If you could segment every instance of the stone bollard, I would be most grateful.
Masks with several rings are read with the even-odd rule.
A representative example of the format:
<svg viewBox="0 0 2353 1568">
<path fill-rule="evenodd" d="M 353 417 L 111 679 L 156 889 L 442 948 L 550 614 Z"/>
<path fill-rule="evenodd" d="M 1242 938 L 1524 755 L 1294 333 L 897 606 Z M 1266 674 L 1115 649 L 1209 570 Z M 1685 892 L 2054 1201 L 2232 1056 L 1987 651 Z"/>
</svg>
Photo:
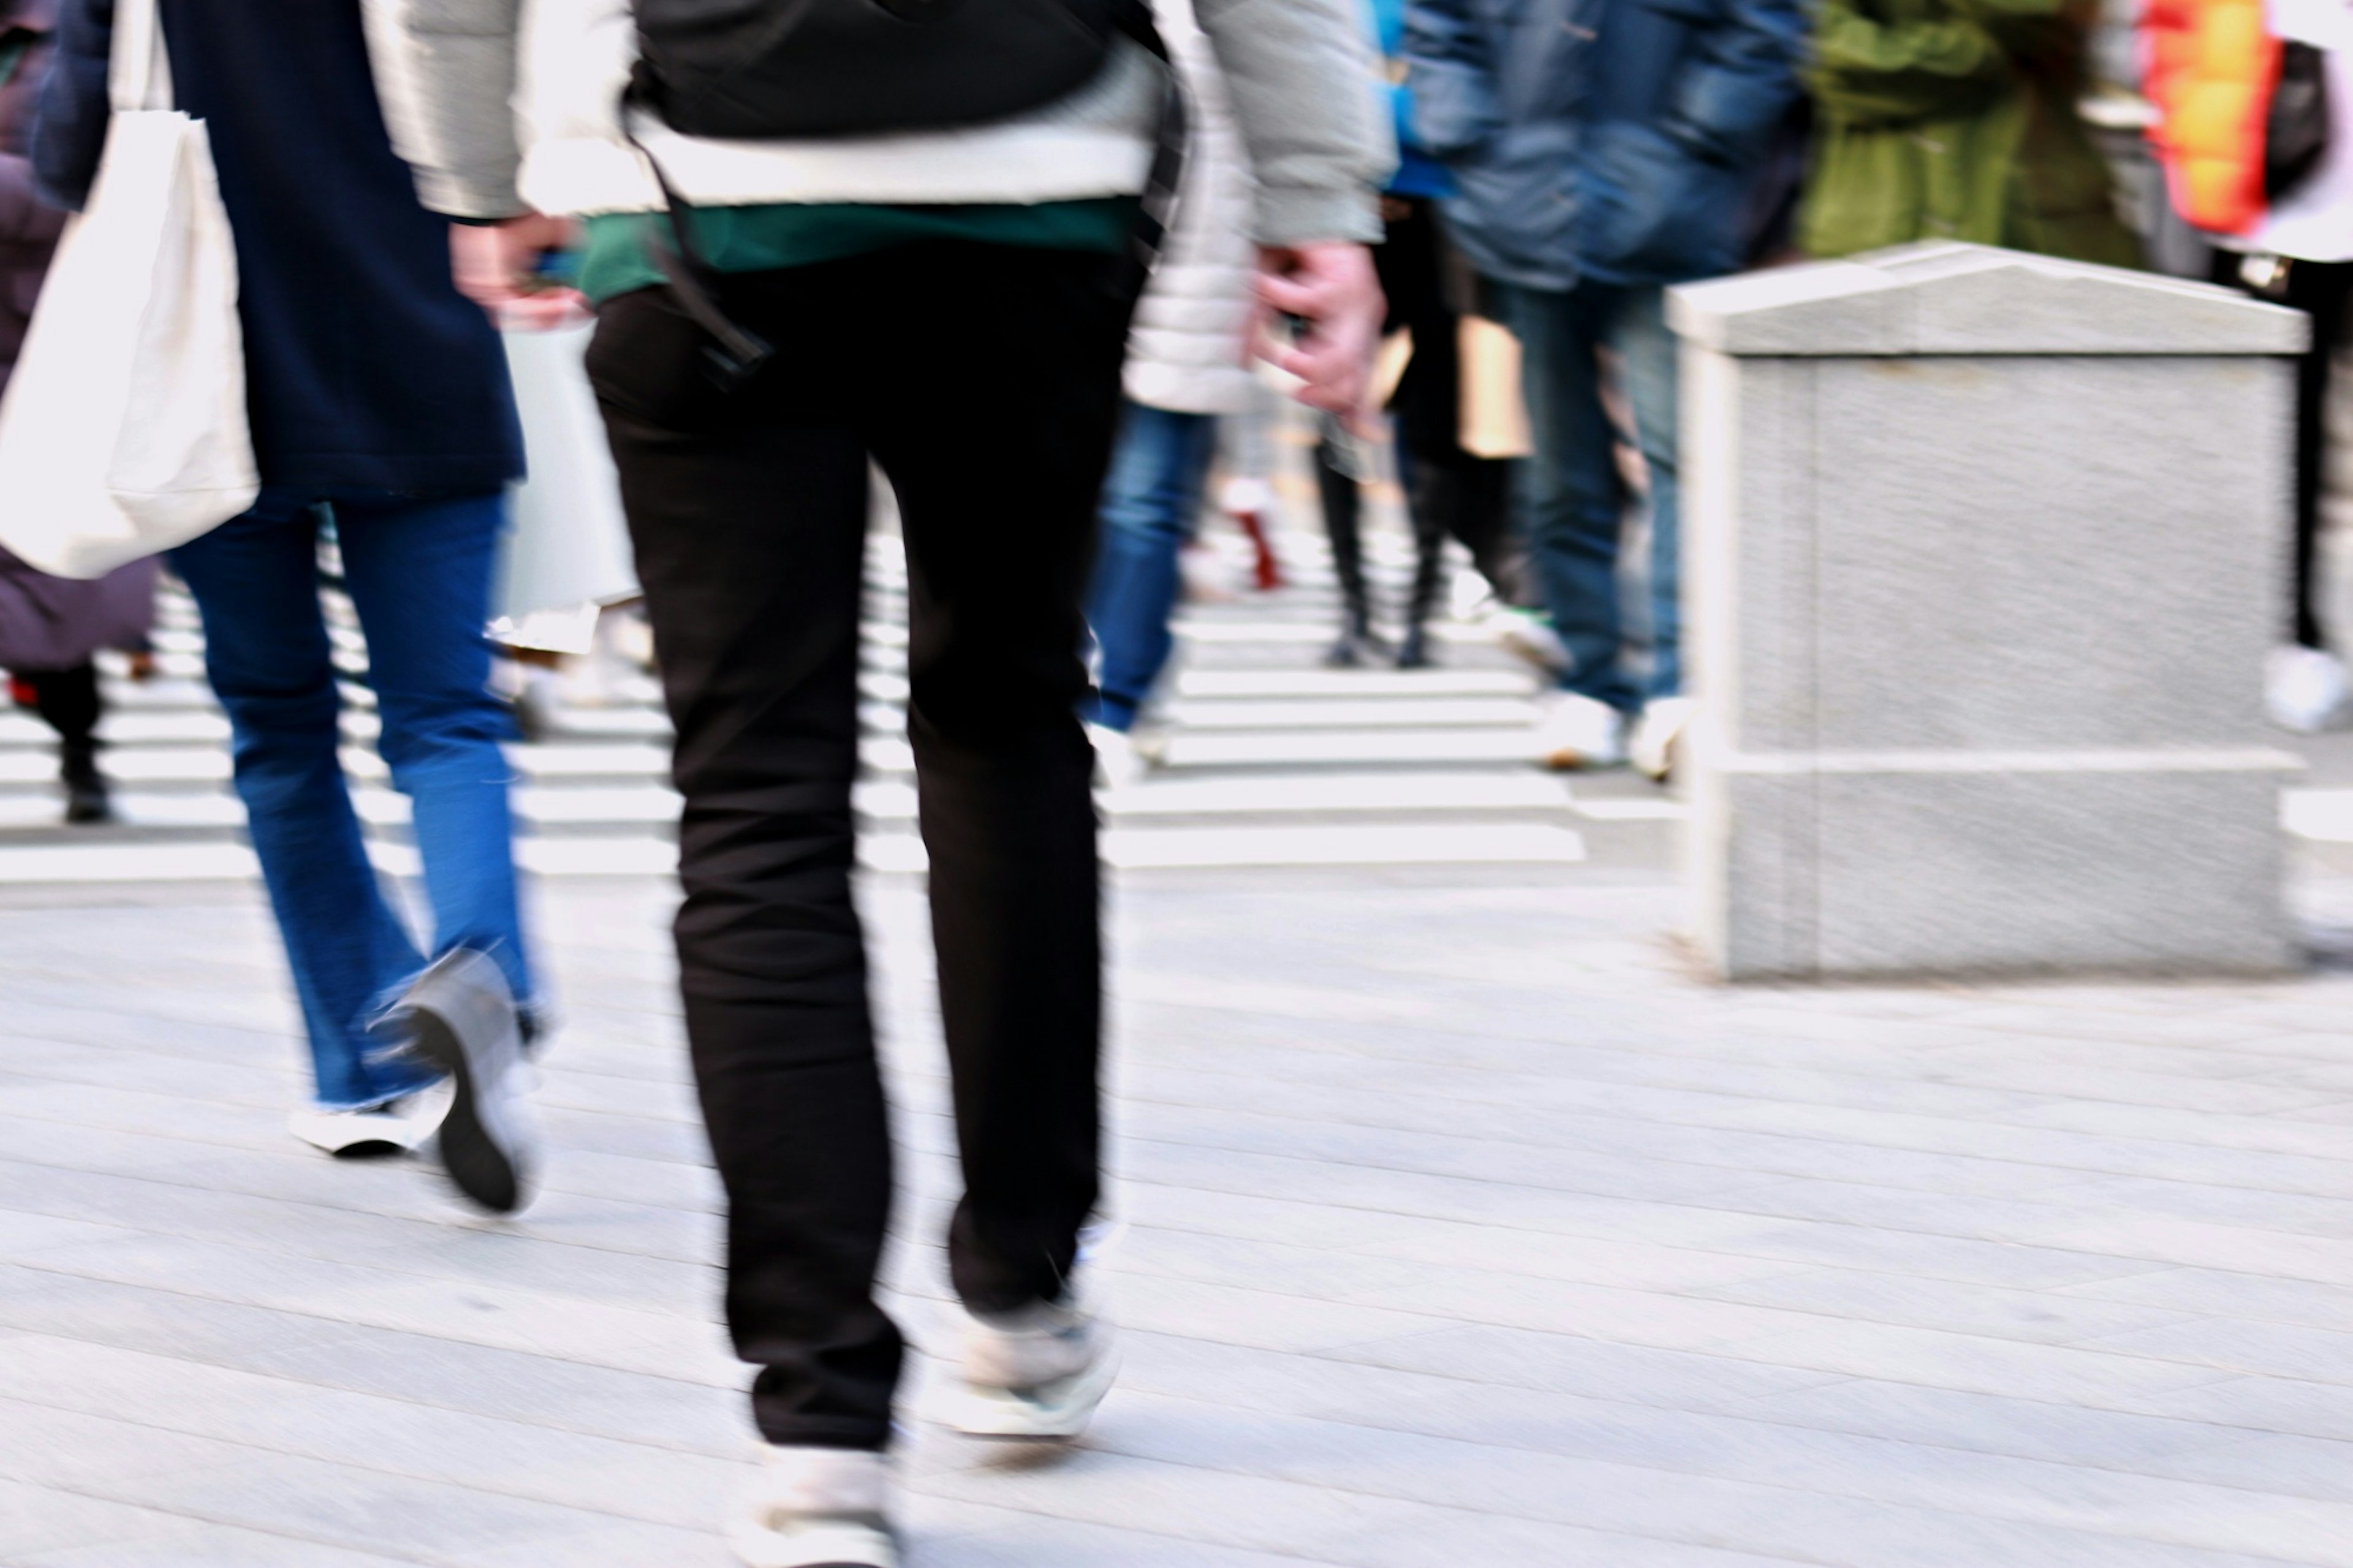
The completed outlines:
<svg viewBox="0 0 2353 1568">
<path fill-rule="evenodd" d="M 1683 287 L 1670 302 L 1682 345 L 1686 641 L 1702 711 L 1690 748 L 1691 852 L 1704 949 L 1726 978 L 1837 978 L 1897 974 L 2278 970 L 2297 956 L 2283 904 L 2279 784 L 2296 759 L 2266 744 L 2261 667 L 2285 627 L 2295 355 L 2307 340 L 2305 317 L 2217 288 L 1975 246 L 1932 244 Z"/>
</svg>

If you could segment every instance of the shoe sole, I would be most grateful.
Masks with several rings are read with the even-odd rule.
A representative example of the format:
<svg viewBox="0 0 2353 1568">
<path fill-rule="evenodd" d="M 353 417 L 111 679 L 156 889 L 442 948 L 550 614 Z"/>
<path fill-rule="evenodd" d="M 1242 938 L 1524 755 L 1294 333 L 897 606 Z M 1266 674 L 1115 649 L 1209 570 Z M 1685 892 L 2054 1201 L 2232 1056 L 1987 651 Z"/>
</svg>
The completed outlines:
<svg viewBox="0 0 2353 1568">
<path fill-rule="evenodd" d="M 414 1014 L 415 1035 L 412 1048 L 417 1057 L 447 1074 L 454 1089 L 452 1102 L 438 1131 L 438 1155 L 452 1182 L 467 1197 L 493 1213 L 511 1213 L 521 1206 L 524 1190 L 517 1161 L 491 1132 L 480 1115 L 480 1094 L 470 1058 L 456 1030 L 437 1013 L 421 1007 Z"/>
</svg>

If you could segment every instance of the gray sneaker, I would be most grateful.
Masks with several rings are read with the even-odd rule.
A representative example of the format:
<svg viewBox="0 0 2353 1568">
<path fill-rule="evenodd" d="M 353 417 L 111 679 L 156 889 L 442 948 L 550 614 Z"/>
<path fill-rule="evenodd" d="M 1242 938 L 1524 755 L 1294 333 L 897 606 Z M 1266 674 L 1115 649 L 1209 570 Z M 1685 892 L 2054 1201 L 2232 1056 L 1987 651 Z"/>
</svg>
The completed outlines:
<svg viewBox="0 0 2353 1568">
<path fill-rule="evenodd" d="M 489 957 L 459 948 L 434 962 L 375 1026 L 378 1036 L 391 1042 L 385 1054 L 413 1058 L 446 1075 L 452 1095 L 435 1142 L 439 1161 L 460 1193 L 491 1213 L 512 1213 L 527 1202 L 537 1142 L 524 1096 L 526 1079 L 515 1003 L 502 974 Z"/>
</svg>

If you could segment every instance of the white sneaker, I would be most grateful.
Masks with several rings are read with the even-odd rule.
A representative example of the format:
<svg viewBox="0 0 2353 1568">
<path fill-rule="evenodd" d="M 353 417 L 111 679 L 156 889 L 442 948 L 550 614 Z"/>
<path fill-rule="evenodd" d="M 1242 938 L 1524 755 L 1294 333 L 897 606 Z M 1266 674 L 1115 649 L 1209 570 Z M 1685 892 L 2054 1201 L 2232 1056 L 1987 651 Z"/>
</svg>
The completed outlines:
<svg viewBox="0 0 2353 1568">
<path fill-rule="evenodd" d="M 1107 1326 L 1083 1307 L 1043 1301 L 1011 1313 L 972 1316 L 963 1345 L 963 1386 L 949 1413 L 949 1424 L 968 1436 L 1065 1441 L 1080 1435 L 1113 1383 L 1117 1366 Z"/>
<path fill-rule="evenodd" d="M 740 1562 L 753 1568 L 897 1568 L 900 1560 L 890 1521 L 890 1463 L 884 1455 L 868 1450 L 766 1446 L 759 1473 L 745 1489 L 727 1524 L 727 1540 Z"/>
<path fill-rule="evenodd" d="M 1681 696 L 1655 699 L 1645 706 L 1626 743 L 1630 761 L 1637 771 L 1654 781 L 1664 782 L 1672 774 L 1677 759 L 1678 743 L 1698 708 L 1697 699 Z"/>
<path fill-rule="evenodd" d="M 1150 766 L 1130 733 L 1091 722 L 1085 727 L 1096 755 L 1096 780 L 1103 788 L 1116 791 L 1126 788 L 1140 781 Z"/>
<path fill-rule="evenodd" d="M 1571 662 L 1569 654 L 1551 625 L 1529 612 L 1499 605 L 1492 613 L 1501 647 L 1542 672 L 1556 678 L 1568 669 Z"/>
<path fill-rule="evenodd" d="M 435 1086 L 366 1109 L 333 1110 L 308 1107 L 290 1112 L 287 1125 L 295 1137 L 322 1151 L 339 1156 L 415 1152 L 432 1137 L 448 1110 L 452 1094 L 447 1084 Z"/>
<path fill-rule="evenodd" d="M 2348 690 L 2345 667 L 2337 657 L 2323 650 L 2295 645 L 2275 648 L 2267 658 L 2265 674 L 2266 707 L 2274 723 L 2298 733 L 2315 733 L 2327 726 L 2344 706 Z"/>
<path fill-rule="evenodd" d="M 1545 766 L 1557 770 L 1592 769 L 1615 765 L 1626 761 L 1624 718 L 1615 708 L 1577 692 L 1555 692 L 1535 729 L 1535 758 Z"/>
</svg>

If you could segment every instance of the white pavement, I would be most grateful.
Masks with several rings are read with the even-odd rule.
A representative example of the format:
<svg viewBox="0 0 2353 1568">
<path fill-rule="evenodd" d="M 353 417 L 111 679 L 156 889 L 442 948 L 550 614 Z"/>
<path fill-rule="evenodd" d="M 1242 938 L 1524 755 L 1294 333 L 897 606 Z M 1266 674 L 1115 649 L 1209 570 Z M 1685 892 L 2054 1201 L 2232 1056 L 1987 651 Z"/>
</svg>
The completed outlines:
<svg viewBox="0 0 2353 1568">
<path fill-rule="evenodd" d="M 1066 1455 L 995 1454 L 922 1419 L 936 1364 L 917 1354 L 905 1447 L 913 1568 L 2253 1568 L 2353 1563 L 2353 870 L 2310 796 L 2301 903 L 2330 963 L 2284 983 L 1723 990 L 1693 977 L 1664 856 L 1672 803 L 1621 777 L 1575 784 L 1502 762 L 1184 758 L 1182 742 L 1253 736 L 1296 748 L 1384 730 L 1320 703 L 1398 704 L 1421 736 L 1501 729 L 1501 658 L 1465 645 L 1432 677 L 1323 674 L 1313 603 L 1277 637 L 1261 605 L 1201 612 L 1167 770 L 1114 814 L 1117 832 L 1172 836 L 1114 877 L 1112 1237 L 1102 1276 L 1128 1351 L 1121 1382 L 1087 1443 Z M 76 839 L 27 824 L 0 831 L 0 1555 L 4 1568 L 722 1567 L 713 1524 L 751 1450 L 735 1364 L 718 1324 L 716 1195 L 684 1066 L 665 931 L 672 893 L 655 870 L 668 847 L 644 703 L 578 710 L 576 732 L 518 751 L 534 855 L 602 869 L 541 879 L 537 926 L 564 1016 L 541 1091 L 554 1149 L 542 1201 L 515 1220 L 470 1218 L 413 1162 L 330 1162 L 282 1131 L 307 1078 L 276 944 L 223 808 L 217 730 L 185 685 L 127 691 L 114 762 L 142 825 Z M 864 888 L 908 1193 L 887 1273 L 919 1353 L 951 1342 L 937 1233 L 955 1188 L 919 880 L 877 873 Z M 1575 834 L 1585 860 L 1377 858 L 1366 838 Z M 876 843 L 907 844 L 907 783 L 879 732 L 860 804 Z M 368 794 L 388 861 L 406 848 L 392 796 Z M 880 731 L 893 698 L 886 662 L 870 671 Z M 37 751 L 7 731 L 0 778 Z"/>
</svg>

